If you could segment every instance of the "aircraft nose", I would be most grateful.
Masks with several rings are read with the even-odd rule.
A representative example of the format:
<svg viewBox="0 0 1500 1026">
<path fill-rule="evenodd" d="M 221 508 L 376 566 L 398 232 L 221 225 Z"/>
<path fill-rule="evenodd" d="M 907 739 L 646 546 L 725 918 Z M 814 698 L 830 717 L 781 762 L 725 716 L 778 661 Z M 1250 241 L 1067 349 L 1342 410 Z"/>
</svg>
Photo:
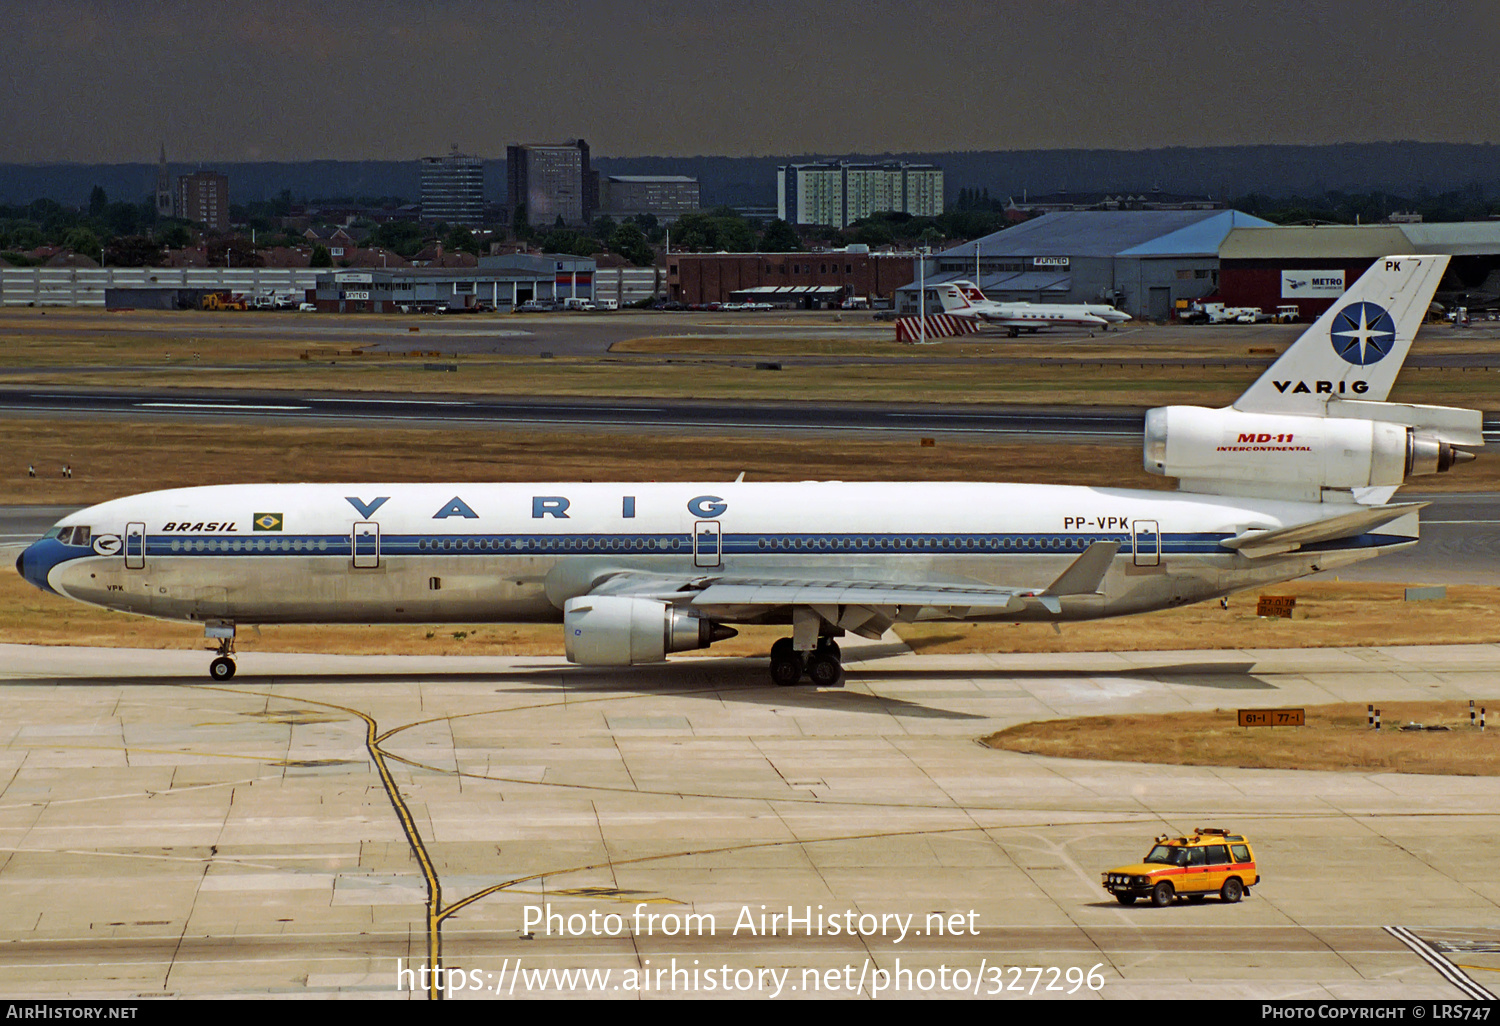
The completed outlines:
<svg viewBox="0 0 1500 1026">
<path fill-rule="evenodd" d="M 44 541 L 34 543 L 23 550 L 16 560 L 17 571 L 26 580 L 43 591 L 54 592 L 47 580 L 47 573 L 53 561 L 46 560 L 38 550 L 49 542 Z"/>
</svg>

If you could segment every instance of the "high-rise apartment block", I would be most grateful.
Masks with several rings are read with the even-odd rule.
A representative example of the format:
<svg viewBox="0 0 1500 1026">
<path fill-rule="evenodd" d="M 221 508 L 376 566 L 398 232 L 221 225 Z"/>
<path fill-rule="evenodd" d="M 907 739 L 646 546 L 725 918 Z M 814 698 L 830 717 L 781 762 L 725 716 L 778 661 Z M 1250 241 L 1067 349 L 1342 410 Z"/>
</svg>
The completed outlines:
<svg viewBox="0 0 1500 1026">
<path fill-rule="evenodd" d="M 591 169 L 589 148 L 584 139 L 565 144 L 530 144 L 512 145 L 507 148 L 507 204 L 512 213 L 524 206 L 526 221 L 531 225 L 551 227 L 560 216 L 565 224 L 577 225 L 587 223 L 598 208 L 599 183 L 597 173 Z"/>
<path fill-rule="evenodd" d="M 644 214 L 649 214 L 665 220 L 674 220 L 679 214 L 700 210 L 701 188 L 697 179 L 679 175 L 612 175 L 600 178 L 600 211 L 615 218 L 622 218 Z"/>
<path fill-rule="evenodd" d="M 904 212 L 917 216 L 935 216 L 943 212 L 943 171 L 934 165 L 898 162 L 870 163 L 826 162 L 781 166 L 778 170 L 778 218 L 800 225 L 827 225 L 842 229 L 855 221 L 882 212 Z"/>
<path fill-rule="evenodd" d="M 175 216 L 203 225 L 210 230 L 223 231 L 230 227 L 230 221 L 227 176 L 216 172 L 202 171 L 176 178 Z"/>
<path fill-rule="evenodd" d="M 422 217 L 426 222 L 474 226 L 480 225 L 483 220 L 484 193 L 483 186 L 483 160 L 478 157 L 454 152 L 447 155 L 421 158 L 421 195 Z"/>
<path fill-rule="evenodd" d="M 161 218 L 171 218 L 175 216 L 175 198 L 172 180 L 169 173 L 165 151 L 164 142 L 161 147 L 158 167 L 155 184 L 155 205 L 157 216 Z"/>
</svg>

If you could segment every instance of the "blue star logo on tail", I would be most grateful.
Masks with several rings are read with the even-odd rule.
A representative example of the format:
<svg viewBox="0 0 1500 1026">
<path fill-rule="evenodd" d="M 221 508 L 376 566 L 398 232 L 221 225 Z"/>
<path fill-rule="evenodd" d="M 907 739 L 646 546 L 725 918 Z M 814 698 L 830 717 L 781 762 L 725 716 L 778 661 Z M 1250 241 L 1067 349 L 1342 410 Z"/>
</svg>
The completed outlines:
<svg viewBox="0 0 1500 1026">
<path fill-rule="evenodd" d="M 1381 360 L 1389 353 L 1395 342 L 1396 332 L 1394 322 L 1387 310 L 1371 302 L 1355 302 L 1338 312 L 1334 318 L 1330 334 L 1333 348 L 1342 359 L 1357 366 L 1368 366 Z"/>
</svg>

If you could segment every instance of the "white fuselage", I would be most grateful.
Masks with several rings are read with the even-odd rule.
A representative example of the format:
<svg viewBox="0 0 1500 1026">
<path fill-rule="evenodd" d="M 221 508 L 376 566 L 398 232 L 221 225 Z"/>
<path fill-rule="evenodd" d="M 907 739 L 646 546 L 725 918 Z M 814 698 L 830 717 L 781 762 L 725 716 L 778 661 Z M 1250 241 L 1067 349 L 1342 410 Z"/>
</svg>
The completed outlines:
<svg viewBox="0 0 1500 1026">
<path fill-rule="evenodd" d="M 937 290 L 943 313 L 955 316 L 973 317 L 992 324 L 1017 330 L 1031 330 L 1052 327 L 1103 328 L 1130 320 L 1130 316 L 1112 307 L 1098 304 L 1063 304 L 1033 303 L 1026 301 L 1002 302 L 989 299 L 971 282 L 958 281 L 942 285 Z"/>
<path fill-rule="evenodd" d="M 1330 516 L 1340 511 L 1323 504 L 1151 491 L 1062 486 L 964 483 L 699 483 L 228 485 L 155 492 L 114 500 L 71 514 L 23 556 L 22 573 L 35 583 L 82 602 L 161 618 L 262 623 L 557 621 L 567 600 L 591 592 L 613 574 L 659 575 L 672 592 L 698 577 L 809 580 L 1045 587 L 1094 541 L 1121 544 L 1097 594 L 1070 596 L 1055 613 L 1037 607 L 995 619 L 1088 619 L 1179 605 L 1356 561 L 1414 542 L 1415 522 L 1281 557 L 1249 560 L 1219 543 L 1250 528 L 1272 529 Z M 789 610 L 704 610 L 724 622 L 788 622 Z M 913 618 L 945 616 L 936 608 Z"/>
</svg>

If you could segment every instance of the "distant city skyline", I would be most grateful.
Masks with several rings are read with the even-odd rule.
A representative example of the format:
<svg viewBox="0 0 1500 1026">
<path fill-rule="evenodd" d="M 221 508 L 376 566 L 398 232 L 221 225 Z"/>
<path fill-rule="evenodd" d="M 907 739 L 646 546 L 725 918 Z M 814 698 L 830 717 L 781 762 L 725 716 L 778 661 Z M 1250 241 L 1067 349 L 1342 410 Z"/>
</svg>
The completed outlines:
<svg viewBox="0 0 1500 1026">
<path fill-rule="evenodd" d="M 314 5 L 292 0 L 167 1 L 146 5 L 121 0 L 0 0 L 6 31 L 0 42 L 8 102 L 0 107 L 0 162 L 153 162 L 162 142 L 173 164 L 320 159 L 409 161 L 458 149 L 489 158 L 503 157 L 508 144 L 584 139 L 601 157 L 876 153 L 1085 148 L 1110 149 L 1393 141 L 1500 143 L 1500 106 L 1491 101 L 1500 43 L 1493 0 L 1462 0 L 1438 7 L 1332 0 L 1246 4 L 1232 0 L 904 0 L 876 0 L 855 6 L 806 0 L 655 0 L 561 0 L 542 8 L 515 0 L 382 0 Z"/>
</svg>

